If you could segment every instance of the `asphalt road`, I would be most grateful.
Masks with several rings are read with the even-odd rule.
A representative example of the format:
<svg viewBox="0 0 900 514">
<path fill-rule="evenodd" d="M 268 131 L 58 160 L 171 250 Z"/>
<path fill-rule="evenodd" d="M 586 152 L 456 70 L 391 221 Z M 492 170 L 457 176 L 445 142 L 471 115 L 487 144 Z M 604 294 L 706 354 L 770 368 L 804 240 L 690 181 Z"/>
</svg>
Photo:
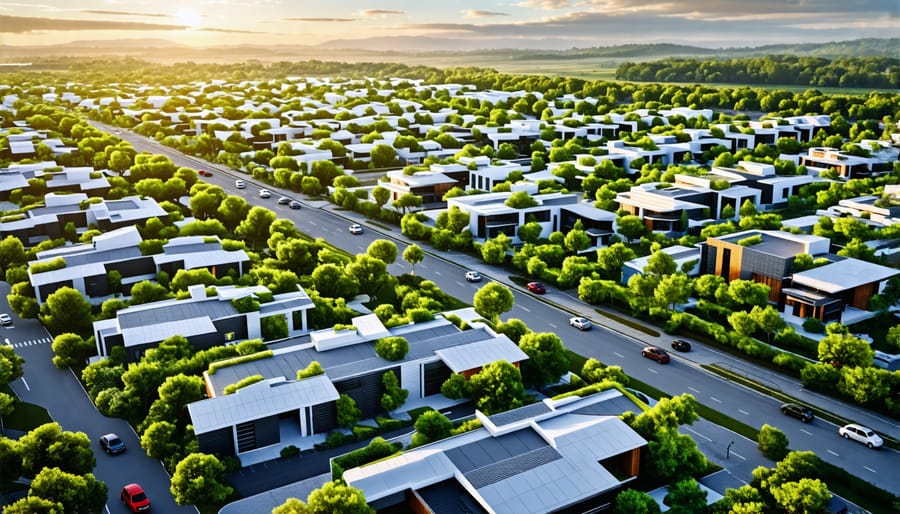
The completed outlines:
<svg viewBox="0 0 900 514">
<path fill-rule="evenodd" d="M 514 286 L 515 305 L 506 317 L 522 318 L 532 330 L 559 333 L 568 348 L 584 356 L 596 358 L 607 364 L 621 365 L 627 374 L 673 395 L 691 393 L 702 403 L 758 429 L 764 423 L 778 427 L 788 436 L 792 450 L 812 450 L 823 459 L 895 494 L 900 494 L 900 453 L 891 449 L 871 450 L 860 444 L 839 438 L 836 426 L 818 419 L 808 425 L 781 415 L 778 401 L 710 374 L 695 363 L 675 353 L 670 364 L 660 365 L 639 355 L 645 343 L 599 327 L 584 333 L 568 326 L 570 314 L 548 303 L 557 300 L 563 293 L 552 289 L 541 299 Z M 252 205 L 261 205 L 294 222 L 299 230 L 313 237 L 321 237 L 333 245 L 354 253 L 363 252 L 372 241 L 385 237 L 394 238 L 398 245 L 398 256 L 405 250 L 398 227 L 385 228 L 364 223 L 366 230 L 362 235 L 351 235 L 346 228 L 356 220 L 320 207 L 323 202 L 307 202 L 297 197 L 305 205 L 300 211 L 276 204 L 279 190 L 268 185 L 256 183 L 246 175 L 190 157 L 148 139 L 124 131 L 121 135 L 141 151 L 167 155 L 177 165 L 213 171 L 214 176 L 204 179 L 222 187 L 226 192 L 243 196 Z M 470 301 L 476 291 L 487 282 L 469 283 L 464 280 L 466 258 L 450 252 L 439 253 L 423 245 L 427 257 L 415 267 L 416 274 L 432 280 L 444 291 L 465 301 Z M 391 273 L 409 272 L 409 265 L 400 258 L 388 268 Z M 747 368 L 747 363 L 727 354 L 721 354 L 716 358 Z M 274 195 L 266 200 L 257 196 L 260 187 L 272 190 Z M 246 189 L 235 189 L 233 180 L 239 177 L 247 183 Z M 591 319 L 592 308 L 585 304 L 581 314 Z M 495 278 L 506 277 L 499 269 Z M 690 434 L 702 439 L 705 434 Z M 721 441 L 722 448 L 729 442 Z"/>
<path fill-rule="evenodd" d="M 193 506 L 177 506 L 169 490 L 170 478 L 160 462 L 147 456 L 141 446 L 137 435 L 125 420 L 106 417 L 99 413 L 72 372 L 58 369 L 52 363 L 52 339 L 39 321 L 32 319 L 22 320 L 10 311 L 6 298 L 10 288 L 6 282 L 0 282 L 1 305 L 5 312 L 9 312 L 14 320 L 13 326 L 0 329 L 4 344 L 11 344 L 18 355 L 25 359 L 24 377 L 10 384 L 17 395 L 24 401 L 40 405 L 48 410 L 52 419 L 60 424 L 64 430 L 85 433 L 92 442 L 96 461 L 93 474 L 108 486 L 107 513 L 125 513 L 129 510 L 119 501 L 119 493 L 124 485 L 135 482 L 143 486 L 152 503 L 153 512 L 162 513 L 182 513 L 197 512 Z M 127 451 L 114 457 L 104 453 L 97 442 L 102 435 L 111 432 L 118 434 L 127 445 Z"/>
</svg>

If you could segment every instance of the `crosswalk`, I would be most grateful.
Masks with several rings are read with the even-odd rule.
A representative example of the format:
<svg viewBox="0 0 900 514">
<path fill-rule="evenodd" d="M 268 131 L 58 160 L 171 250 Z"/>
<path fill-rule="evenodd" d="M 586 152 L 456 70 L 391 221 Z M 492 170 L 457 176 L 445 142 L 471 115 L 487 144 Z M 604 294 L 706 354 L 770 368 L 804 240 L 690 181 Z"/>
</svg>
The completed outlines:
<svg viewBox="0 0 900 514">
<path fill-rule="evenodd" d="M 45 344 L 52 343 L 53 339 L 49 337 L 42 338 L 25 341 L 14 343 L 9 343 L 14 349 L 18 348 L 22 348 L 32 346 Z"/>
</svg>

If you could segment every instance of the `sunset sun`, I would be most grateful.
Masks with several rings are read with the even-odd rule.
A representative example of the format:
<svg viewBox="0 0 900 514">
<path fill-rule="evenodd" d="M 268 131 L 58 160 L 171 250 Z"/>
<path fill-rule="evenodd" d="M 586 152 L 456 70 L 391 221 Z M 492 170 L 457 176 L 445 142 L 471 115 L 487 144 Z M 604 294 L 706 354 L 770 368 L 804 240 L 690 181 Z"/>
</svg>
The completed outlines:
<svg viewBox="0 0 900 514">
<path fill-rule="evenodd" d="M 200 17 L 192 8 L 183 8 L 177 10 L 175 14 L 178 24 L 182 25 L 188 28 L 197 28 L 200 24 Z"/>
</svg>

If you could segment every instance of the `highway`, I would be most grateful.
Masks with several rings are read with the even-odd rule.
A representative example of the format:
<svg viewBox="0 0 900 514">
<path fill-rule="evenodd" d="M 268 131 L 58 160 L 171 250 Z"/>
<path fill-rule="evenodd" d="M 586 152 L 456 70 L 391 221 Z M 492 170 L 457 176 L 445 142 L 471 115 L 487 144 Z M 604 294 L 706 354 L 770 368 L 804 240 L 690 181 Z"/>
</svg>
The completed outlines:
<svg viewBox="0 0 900 514">
<path fill-rule="evenodd" d="M 574 315 L 553 304 L 580 305 L 579 314 L 594 320 L 600 319 L 591 306 L 574 301 L 562 292 L 551 289 L 541 299 L 512 284 L 515 301 L 513 309 L 505 317 L 521 318 L 533 331 L 558 333 L 568 348 L 586 357 L 593 357 L 607 364 L 621 366 L 628 375 L 673 395 L 691 393 L 702 403 L 751 426 L 758 428 L 765 423 L 778 427 L 788 436 L 792 450 L 811 450 L 823 459 L 895 494 L 900 494 L 900 452 L 887 448 L 872 451 L 861 444 L 839 438 L 836 425 L 817 419 L 807 425 L 781 414 L 778 401 L 723 379 L 702 369 L 700 363 L 725 362 L 749 369 L 751 365 L 733 356 L 696 345 L 694 351 L 684 355 L 672 352 L 672 363 L 663 366 L 640 356 L 640 350 L 646 343 L 598 326 L 590 331 L 582 332 L 568 326 L 568 318 Z M 264 206 L 293 221 L 299 230 L 313 237 L 321 237 L 333 245 L 352 253 L 364 252 L 371 242 L 380 238 L 391 238 L 398 244 L 398 255 L 402 255 L 405 246 L 399 227 L 385 228 L 364 223 L 365 233 L 353 236 L 347 229 L 350 223 L 363 221 L 359 216 L 325 207 L 321 201 L 307 202 L 299 195 L 283 193 L 306 204 L 301 210 L 292 210 L 275 202 L 282 193 L 270 185 L 256 183 L 247 175 L 185 155 L 173 149 L 123 130 L 121 135 L 140 151 L 166 155 L 177 165 L 212 171 L 215 176 L 203 179 L 220 186 L 230 194 L 242 195 L 251 205 Z M 472 257 L 454 252 L 439 252 L 426 245 L 421 245 L 426 254 L 426 259 L 415 267 L 416 274 L 432 280 L 444 291 L 470 303 L 475 292 L 487 282 L 469 283 L 464 280 L 466 268 L 478 264 L 488 280 L 494 279 L 510 285 L 507 275 L 498 268 L 487 267 Z M 387 269 L 394 274 L 409 272 L 409 265 L 399 258 Z M 259 188 L 272 189 L 273 197 L 266 199 L 257 197 Z M 247 189 L 235 189 L 233 180 L 239 177 L 247 182 Z M 900 426 L 894 423 L 890 436 L 900 438 Z M 688 429 L 687 433 L 696 438 L 706 436 Z M 111 132 L 118 129 L 94 124 Z M 721 441 L 723 448 L 729 443 Z"/>
</svg>

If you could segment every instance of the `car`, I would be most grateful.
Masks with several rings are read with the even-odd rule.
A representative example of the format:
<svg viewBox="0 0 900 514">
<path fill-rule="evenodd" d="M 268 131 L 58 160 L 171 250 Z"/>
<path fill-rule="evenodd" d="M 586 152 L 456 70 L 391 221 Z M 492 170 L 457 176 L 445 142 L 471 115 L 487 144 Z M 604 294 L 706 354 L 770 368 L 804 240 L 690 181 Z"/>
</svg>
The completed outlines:
<svg viewBox="0 0 900 514">
<path fill-rule="evenodd" d="M 301 205 L 300 202 L 296 201 L 292 201 L 288 204 L 291 209 L 296 209 L 294 210 L 301 209 Z"/>
<path fill-rule="evenodd" d="M 676 350 L 682 352 L 687 352 L 691 350 L 691 344 L 687 341 L 679 339 L 671 341 L 671 347 Z"/>
<path fill-rule="evenodd" d="M 545 294 L 546 290 L 545 286 L 540 282 L 531 282 L 527 284 L 527 289 L 531 292 L 538 294 Z"/>
<path fill-rule="evenodd" d="M 212 177 L 213 175 L 213 173 L 209 171 L 203 170 L 198 170 L 198 174 L 201 176 L 206 177 Z"/>
<path fill-rule="evenodd" d="M 235 187 L 239 189 L 243 189 L 246 187 L 246 183 L 242 180 L 238 179 L 239 180 L 235 180 Z"/>
<path fill-rule="evenodd" d="M 870 448 L 874 448 L 882 446 L 883 442 L 882 438 L 872 430 L 864 426 L 852 423 L 839 428 L 838 433 L 846 439 L 852 439 L 866 445 Z"/>
<path fill-rule="evenodd" d="M 592 327 L 592 323 L 587 319 L 583 317 L 573 317 L 569 319 L 569 325 L 578 329 L 582 331 L 590 330 Z"/>
<path fill-rule="evenodd" d="M 100 446 L 107 454 L 112 455 L 118 454 L 124 452 L 126 449 L 126 445 L 116 433 L 109 433 L 100 437 L 99 442 Z"/>
<path fill-rule="evenodd" d="M 811 409 L 796 403 L 786 403 L 781 406 L 781 412 L 785 415 L 799 419 L 802 423 L 808 423 L 814 419 L 814 415 Z"/>
<path fill-rule="evenodd" d="M 258 196 L 262 198 L 269 198 L 271 197 L 271 193 L 272 192 L 267 189 L 260 189 L 258 193 Z"/>
<path fill-rule="evenodd" d="M 479 271 L 467 271 L 465 274 L 465 278 L 467 282 L 480 282 L 483 278 Z"/>
<path fill-rule="evenodd" d="M 131 512 L 136 513 L 149 511 L 151 507 L 151 503 L 144 490 L 139 484 L 132 483 L 123 487 L 120 494 L 121 501 L 128 507 Z"/>
<path fill-rule="evenodd" d="M 0 325 L 6 326 L 14 324 L 13 323 L 13 321 L 10 315 L 6 313 L 0 313 Z"/>
<path fill-rule="evenodd" d="M 291 199 L 283 196 L 284 197 L 280 197 L 277 202 L 280 205 L 288 205 L 291 201 Z"/>
<path fill-rule="evenodd" d="M 668 353 L 663 349 L 655 346 L 647 346 L 641 350 L 641 356 L 657 361 L 657 363 L 662 364 L 668 363 L 670 361 L 670 357 Z"/>
<path fill-rule="evenodd" d="M 351 234 L 357 235 L 361 234 L 365 231 L 364 230 L 362 226 L 358 224 L 351 224 L 348 229 Z"/>
</svg>

